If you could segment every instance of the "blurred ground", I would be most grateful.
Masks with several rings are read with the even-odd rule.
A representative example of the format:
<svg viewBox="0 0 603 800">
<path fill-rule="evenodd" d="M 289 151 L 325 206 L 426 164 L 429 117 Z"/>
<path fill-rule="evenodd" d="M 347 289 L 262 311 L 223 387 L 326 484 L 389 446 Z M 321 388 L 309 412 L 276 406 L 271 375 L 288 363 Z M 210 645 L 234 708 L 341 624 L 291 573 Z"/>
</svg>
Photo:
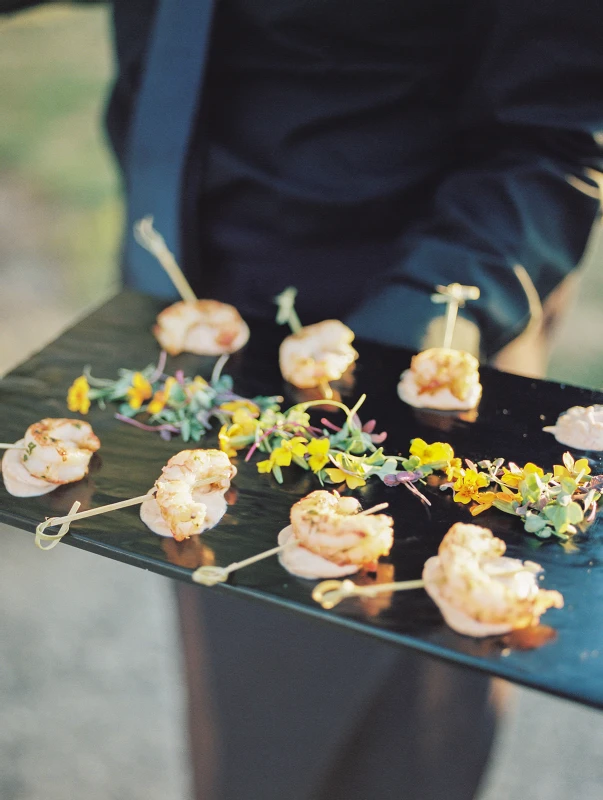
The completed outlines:
<svg viewBox="0 0 603 800">
<path fill-rule="evenodd" d="M 0 527 L 0 800 L 112 800 L 190 800 L 183 722 L 184 692 L 178 678 L 179 662 L 170 581 L 63 546 L 42 558 L 27 534 Z M 0 374 L 55 337 L 59 331 L 113 292 L 121 209 L 116 176 L 103 142 L 101 120 L 111 66 L 106 9 L 57 7 L 0 20 Z M 603 714 L 525 690 L 512 689 L 506 718 L 480 800 L 599 800 L 603 790 Z M 599 355 L 603 278 L 600 245 L 587 260 L 581 293 L 558 338 L 550 373 L 557 380 L 603 387 L 603 364 Z"/>
</svg>

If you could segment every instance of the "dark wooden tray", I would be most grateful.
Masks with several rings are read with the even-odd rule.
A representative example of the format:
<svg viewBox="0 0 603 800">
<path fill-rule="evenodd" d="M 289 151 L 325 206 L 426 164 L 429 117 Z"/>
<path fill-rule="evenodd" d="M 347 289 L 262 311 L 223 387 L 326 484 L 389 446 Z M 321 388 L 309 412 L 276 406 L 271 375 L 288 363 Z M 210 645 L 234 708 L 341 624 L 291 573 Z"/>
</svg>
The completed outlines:
<svg viewBox="0 0 603 800">
<path fill-rule="evenodd" d="M 603 707 L 603 682 L 600 665 L 603 654 L 603 522 L 599 521 L 584 535 L 576 536 L 573 549 L 526 536 L 519 521 L 493 510 L 476 519 L 507 541 L 509 555 L 539 561 L 546 570 L 544 585 L 562 591 L 566 608 L 546 613 L 540 633 L 547 643 L 532 649 L 525 637 L 515 635 L 477 640 L 455 634 L 444 624 L 437 608 L 422 590 L 394 595 L 390 603 L 346 601 L 330 612 L 324 611 L 311 600 L 312 582 L 293 578 L 273 558 L 233 574 L 227 584 L 198 591 L 236 592 L 372 636 L 485 671 L 490 674 L 597 707 Z M 363 419 L 378 418 L 378 430 L 388 430 L 387 451 L 407 453 L 411 437 L 450 442 L 459 456 L 475 459 L 503 457 L 522 464 L 531 459 L 547 469 L 560 462 L 564 448 L 540 429 L 569 407 L 603 402 L 601 393 L 482 369 L 483 397 L 475 422 L 445 415 L 415 411 L 398 401 L 395 390 L 400 371 L 410 363 L 410 352 L 360 342 L 356 384 L 349 398 L 352 402 L 365 390 L 369 396 L 362 413 Z M 240 458 L 229 512 L 216 529 L 181 544 L 152 535 L 140 520 L 136 507 L 74 523 L 65 543 L 188 582 L 193 569 L 202 563 L 225 565 L 274 546 L 279 530 L 287 524 L 290 504 L 318 485 L 312 475 L 293 468 L 282 487 Z M 0 381 L 0 441 L 15 441 L 32 422 L 47 416 L 68 416 L 65 400 L 67 388 L 88 363 L 97 377 L 115 377 L 118 367 L 141 368 L 156 361 L 159 349 L 149 330 L 161 303 L 155 299 L 124 291 Z M 111 409 L 92 409 L 88 417 L 103 444 L 85 480 L 40 498 L 22 499 L 10 496 L 0 481 L 0 520 L 30 532 L 45 516 L 65 514 L 77 498 L 88 508 L 143 494 L 151 487 L 166 459 L 185 446 L 179 438 L 170 442 L 115 420 Z M 387 500 L 395 520 L 395 544 L 388 560 L 396 579 L 420 578 L 423 562 L 436 552 L 442 536 L 454 521 L 473 519 L 450 496 L 430 487 L 426 491 L 433 503 L 429 511 L 403 487 L 389 488 L 376 479 L 358 493 L 365 506 Z M 277 369 L 277 349 L 284 332 L 271 323 L 256 322 L 248 348 L 231 359 L 226 371 L 234 377 L 236 390 L 244 395 L 284 393 L 288 406 L 297 400 L 288 394 Z M 208 376 L 215 360 L 184 356 L 169 360 L 167 369 Z M 216 447 L 216 432 L 201 443 Z M 597 459 L 592 471 L 603 471 Z"/>
</svg>

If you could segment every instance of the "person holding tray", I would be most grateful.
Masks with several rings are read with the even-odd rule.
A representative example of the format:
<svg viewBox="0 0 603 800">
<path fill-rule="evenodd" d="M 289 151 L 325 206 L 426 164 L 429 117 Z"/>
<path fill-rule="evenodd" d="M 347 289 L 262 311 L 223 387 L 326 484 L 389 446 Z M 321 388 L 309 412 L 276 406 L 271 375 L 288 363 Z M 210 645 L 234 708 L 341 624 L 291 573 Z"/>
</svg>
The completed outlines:
<svg viewBox="0 0 603 800">
<path fill-rule="evenodd" d="M 132 236 L 132 223 L 150 213 L 198 295 L 234 304 L 245 317 L 273 317 L 273 296 L 292 284 L 298 288 L 297 308 L 307 324 L 332 316 L 344 320 L 359 337 L 419 350 L 428 345 L 439 310 L 429 300 L 434 287 L 458 281 L 480 287 L 481 295 L 457 327 L 465 348 L 502 364 L 522 332 L 535 369 L 543 370 L 545 337 L 598 214 L 603 120 L 603 28 L 596 0 L 534 0 L 477 0 L 343 3 L 339 0 L 179 0 L 120 0 L 113 5 L 118 73 L 107 115 L 108 132 L 124 175 L 128 213 L 123 258 L 123 276 L 127 286 L 170 298 L 174 287 Z M 364 800 L 368 799 L 469 800 L 476 792 L 491 744 L 495 715 L 487 677 L 249 600 L 182 584 L 178 590 L 188 686 L 196 796 L 205 800 Z M 0 0 L 0 9 L 13 10 L 31 3 Z"/>
</svg>

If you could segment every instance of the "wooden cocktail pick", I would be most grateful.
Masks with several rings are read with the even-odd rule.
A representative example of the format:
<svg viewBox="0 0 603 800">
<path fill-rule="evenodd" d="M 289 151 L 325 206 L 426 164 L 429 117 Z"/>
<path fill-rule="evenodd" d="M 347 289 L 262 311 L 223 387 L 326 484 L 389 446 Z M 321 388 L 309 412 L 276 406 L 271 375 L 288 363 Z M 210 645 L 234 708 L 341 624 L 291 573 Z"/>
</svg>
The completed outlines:
<svg viewBox="0 0 603 800">
<path fill-rule="evenodd" d="M 235 562 L 225 567 L 210 565 L 202 566 L 195 570 L 192 576 L 193 581 L 207 586 L 211 586 L 226 581 L 231 573 L 239 569 L 252 564 L 276 554 L 297 543 L 290 539 L 283 544 L 239 562 Z M 373 514 L 388 507 L 389 503 L 385 502 L 374 506 L 359 513 L 357 516 Z"/>
<path fill-rule="evenodd" d="M 9 449 L 18 449 L 25 450 L 28 448 L 24 445 L 23 445 L 12 443 L 0 443 L 0 449 L 6 450 Z"/>
<path fill-rule="evenodd" d="M 196 302 L 197 298 L 189 283 L 166 244 L 162 236 L 153 228 L 153 216 L 147 216 L 134 224 L 134 236 L 137 242 L 154 256 L 168 275 L 184 301 L 189 302 Z"/>
<path fill-rule="evenodd" d="M 141 496 L 98 507 L 77 513 L 80 503 L 76 501 L 68 514 L 62 517 L 52 517 L 47 519 L 36 527 L 35 543 L 38 548 L 44 550 L 49 550 L 56 546 L 63 537 L 68 533 L 70 525 L 73 521 L 105 513 L 127 507 L 139 504 L 154 496 L 155 488 L 153 491 Z M 59 532 L 52 534 L 45 533 L 46 528 L 55 526 L 61 525 Z M 51 542 L 45 546 L 41 542 Z"/>
<path fill-rule="evenodd" d="M 463 307 L 468 300 L 477 300 L 480 296 L 480 291 L 478 287 L 456 283 L 452 283 L 446 286 L 440 285 L 436 286 L 437 293 L 431 295 L 432 302 L 437 303 L 443 303 L 447 304 L 446 320 L 443 347 L 447 349 L 451 348 L 454 330 L 458 313 L 458 309 Z"/>
<path fill-rule="evenodd" d="M 227 581 L 230 574 L 234 571 L 252 564 L 276 554 L 282 551 L 290 544 L 288 542 L 239 562 L 235 562 L 225 567 L 213 566 L 210 565 L 202 566 L 195 570 L 192 575 L 192 580 L 197 583 L 208 586 L 212 586 Z"/>
<path fill-rule="evenodd" d="M 329 610 L 347 598 L 357 596 L 364 596 L 373 597 L 383 592 L 403 591 L 424 588 L 424 583 L 422 579 L 416 580 L 377 584 L 369 586 L 359 586 L 347 579 L 342 581 L 336 580 L 326 580 L 317 585 L 312 592 L 312 598 L 325 609 Z"/>
</svg>

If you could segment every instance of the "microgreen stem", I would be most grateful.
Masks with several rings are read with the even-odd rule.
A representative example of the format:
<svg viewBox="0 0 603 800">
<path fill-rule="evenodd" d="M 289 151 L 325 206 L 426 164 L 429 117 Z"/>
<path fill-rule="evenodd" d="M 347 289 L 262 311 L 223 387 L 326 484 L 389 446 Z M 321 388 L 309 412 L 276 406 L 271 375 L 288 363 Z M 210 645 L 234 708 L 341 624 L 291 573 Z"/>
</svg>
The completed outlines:
<svg viewBox="0 0 603 800">
<path fill-rule="evenodd" d="M 167 354 L 165 350 L 162 350 L 160 354 L 156 368 L 152 374 L 149 378 L 149 383 L 153 384 L 160 378 L 163 373 L 166 363 L 167 358 Z"/>
<path fill-rule="evenodd" d="M 177 427 L 169 423 L 165 423 L 160 425 L 148 425 L 125 415 L 119 413 L 115 413 L 115 418 L 121 421 L 146 431 L 152 432 L 166 430 L 172 433 L 180 433 L 180 429 Z"/>
<path fill-rule="evenodd" d="M 418 497 L 419 497 L 422 502 L 428 506 L 431 506 L 431 503 L 428 498 L 419 491 L 413 482 L 408 482 L 404 481 L 401 485 L 405 486 L 406 488 Z"/>
<path fill-rule="evenodd" d="M 298 290 L 294 287 L 288 287 L 276 297 L 274 299 L 278 307 L 276 321 L 278 325 L 288 324 L 291 330 L 294 334 L 300 331 L 303 327 L 295 309 L 294 305 Z"/>
<path fill-rule="evenodd" d="M 223 369 L 229 359 L 230 355 L 228 354 L 222 354 L 214 366 L 210 380 L 210 382 L 212 385 L 218 382 L 221 375 Z"/>
<path fill-rule="evenodd" d="M 321 381 L 319 384 L 320 391 L 322 392 L 323 396 L 326 400 L 332 400 L 333 396 L 333 391 L 328 381 Z"/>
<path fill-rule="evenodd" d="M 337 426 L 325 418 L 322 418 L 320 421 L 324 426 L 336 432 L 341 432 L 342 428 Z"/>
</svg>

